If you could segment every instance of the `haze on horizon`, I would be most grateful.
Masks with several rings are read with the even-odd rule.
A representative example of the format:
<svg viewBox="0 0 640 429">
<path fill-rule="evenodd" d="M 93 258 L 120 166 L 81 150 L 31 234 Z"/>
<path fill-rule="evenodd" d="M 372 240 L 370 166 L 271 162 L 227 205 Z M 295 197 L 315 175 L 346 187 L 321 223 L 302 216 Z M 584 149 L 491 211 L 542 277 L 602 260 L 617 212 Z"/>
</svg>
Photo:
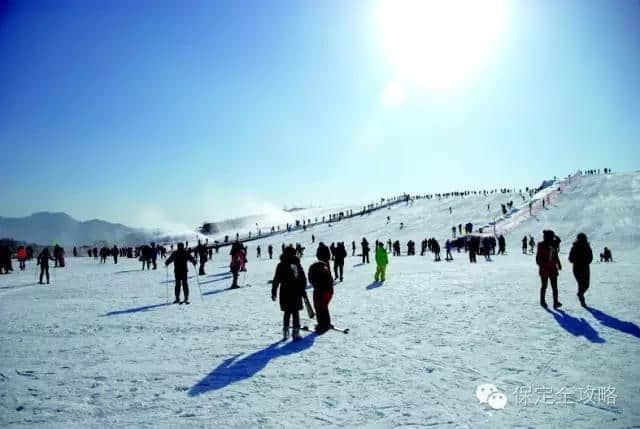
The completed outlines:
<svg viewBox="0 0 640 429">
<path fill-rule="evenodd" d="M 638 170 L 640 133 L 640 1 L 624 0 L 609 2 L 566 0 L 468 2 L 460 1 L 282 1 L 248 5 L 227 1 L 192 0 L 179 7 L 175 2 L 114 0 L 100 5 L 74 0 L 34 2 L 15 0 L 0 4 L 0 144 L 3 154 L 0 216 L 22 217 L 38 211 L 65 212 L 80 220 L 97 218 L 136 227 L 168 223 L 191 225 L 288 207 L 342 203 L 363 203 L 391 195 L 535 185 L 543 179 L 589 168 Z"/>
</svg>

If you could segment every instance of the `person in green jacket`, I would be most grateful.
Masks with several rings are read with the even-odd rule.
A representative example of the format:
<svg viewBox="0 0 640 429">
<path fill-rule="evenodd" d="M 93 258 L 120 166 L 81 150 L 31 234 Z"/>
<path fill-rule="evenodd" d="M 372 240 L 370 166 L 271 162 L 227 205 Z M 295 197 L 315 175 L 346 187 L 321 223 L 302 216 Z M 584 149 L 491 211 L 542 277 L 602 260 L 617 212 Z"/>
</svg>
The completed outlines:
<svg viewBox="0 0 640 429">
<path fill-rule="evenodd" d="M 377 266 L 375 276 L 375 281 L 385 281 L 386 268 L 388 264 L 388 256 L 383 243 L 379 242 L 376 248 L 375 257 Z"/>
</svg>

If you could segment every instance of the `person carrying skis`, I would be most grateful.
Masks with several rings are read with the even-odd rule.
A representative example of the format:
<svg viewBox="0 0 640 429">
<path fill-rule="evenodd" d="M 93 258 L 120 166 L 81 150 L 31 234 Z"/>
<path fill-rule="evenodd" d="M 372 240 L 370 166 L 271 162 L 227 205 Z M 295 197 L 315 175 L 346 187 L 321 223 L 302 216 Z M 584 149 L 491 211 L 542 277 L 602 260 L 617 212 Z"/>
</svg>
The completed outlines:
<svg viewBox="0 0 640 429">
<path fill-rule="evenodd" d="M 376 266 L 376 271 L 374 279 L 376 282 L 380 281 L 384 282 L 386 278 L 386 268 L 388 264 L 388 255 L 382 243 L 379 243 L 376 249 L 375 257 L 377 268 Z"/>
<path fill-rule="evenodd" d="M 190 253 L 186 251 L 183 243 L 179 241 L 176 252 L 175 250 L 165 262 L 165 267 L 172 263 L 174 264 L 175 287 L 174 291 L 175 295 L 175 299 L 174 303 L 180 303 L 180 290 L 182 286 L 184 297 L 183 303 L 188 304 L 189 291 L 187 279 L 188 275 L 188 268 L 187 263 L 190 262 L 196 267 L 196 261 Z"/>
<path fill-rule="evenodd" d="M 279 302 L 281 311 L 283 311 L 283 339 L 287 340 L 291 318 L 292 320 L 292 339 L 296 340 L 300 339 L 300 325 L 299 312 L 303 307 L 302 297 L 305 291 L 307 280 L 299 259 L 295 254 L 295 249 L 289 245 L 284 251 L 280 258 L 280 262 L 277 266 L 272 283 L 271 299 L 275 302 L 278 296 L 278 287 L 280 287 L 280 293 Z"/>
<path fill-rule="evenodd" d="M 314 331 L 318 334 L 322 334 L 331 328 L 331 321 L 328 307 L 333 295 L 333 280 L 329 266 L 325 261 L 319 260 L 309 267 L 308 277 L 309 281 L 314 287 L 313 298 L 316 315 L 317 324 Z"/>
<path fill-rule="evenodd" d="M 578 285 L 578 291 L 577 295 L 580 302 L 583 307 L 586 307 L 586 303 L 584 297 L 585 293 L 589 287 L 590 277 L 590 270 L 589 265 L 593 259 L 592 251 L 584 233 L 579 233 L 570 251 L 569 260 L 573 265 L 573 273 Z"/>
<path fill-rule="evenodd" d="M 46 275 L 47 285 L 50 281 L 49 268 L 49 260 L 56 261 L 49 253 L 49 248 L 45 247 L 38 256 L 37 263 L 40 267 L 40 271 L 39 284 L 43 284 L 43 275 L 47 274 Z"/>
<path fill-rule="evenodd" d="M 540 304 L 542 307 L 547 308 L 545 298 L 547 286 L 550 280 L 552 290 L 553 300 L 553 307 L 557 309 L 562 306 L 558 299 L 558 295 L 557 280 L 559 272 L 562 268 L 558 255 L 553 245 L 554 233 L 550 229 L 543 231 L 543 241 L 538 244 L 536 258 L 536 262 L 539 267 L 539 275 L 541 279 Z"/>
</svg>

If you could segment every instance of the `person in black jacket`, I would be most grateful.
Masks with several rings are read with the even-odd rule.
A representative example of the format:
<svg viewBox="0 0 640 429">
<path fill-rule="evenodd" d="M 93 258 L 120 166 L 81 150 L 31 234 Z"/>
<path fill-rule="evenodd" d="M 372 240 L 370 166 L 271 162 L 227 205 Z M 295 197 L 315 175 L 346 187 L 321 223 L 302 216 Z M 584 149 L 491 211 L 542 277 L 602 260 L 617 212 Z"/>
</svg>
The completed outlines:
<svg viewBox="0 0 640 429">
<path fill-rule="evenodd" d="M 369 252 L 370 250 L 368 241 L 363 237 L 361 244 L 362 252 L 362 264 L 367 263 L 369 263 Z"/>
<path fill-rule="evenodd" d="M 331 256 L 330 249 L 322 242 L 320 242 L 317 250 L 316 255 L 317 259 L 324 262 L 328 265 L 331 258 Z"/>
<path fill-rule="evenodd" d="M 196 251 L 199 257 L 199 271 L 198 275 L 205 275 L 205 263 L 207 262 L 208 258 L 208 251 L 207 247 L 198 240 L 198 246 L 196 247 Z"/>
<path fill-rule="evenodd" d="M 49 260 L 57 261 L 49 254 L 49 250 L 46 246 L 39 255 L 37 259 L 37 263 L 40 267 L 41 271 L 40 272 L 39 283 L 43 285 L 43 275 L 47 274 L 46 275 L 47 285 L 50 281 L 49 268 Z"/>
<path fill-rule="evenodd" d="M 300 338 L 299 330 L 300 326 L 299 311 L 303 308 L 302 297 L 305 291 L 307 280 L 299 259 L 295 254 L 295 249 L 289 245 L 280 257 L 281 262 L 277 265 L 274 277 L 272 283 L 272 299 L 274 302 L 277 298 L 278 287 L 280 287 L 280 309 L 284 312 L 283 323 L 283 337 L 286 341 L 288 334 L 290 319 L 293 319 L 292 335 L 292 339 L 296 340 Z"/>
<path fill-rule="evenodd" d="M 578 285 L 578 291 L 577 295 L 580 302 L 583 307 L 586 307 L 586 303 L 584 297 L 585 293 L 589 287 L 590 277 L 590 270 L 589 265 L 593 259 L 592 251 L 584 233 L 579 233 L 570 251 L 569 260 L 573 265 L 573 273 Z"/>
<path fill-rule="evenodd" d="M 184 244 L 180 242 L 176 251 L 172 253 L 165 263 L 166 266 L 172 263 L 174 264 L 175 286 L 175 299 L 174 303 L 180 303 L 180 287 L 182 286 L 184 297 L 184 302 L 188 303 L 189 292 L 187 279 L 188 275 L 188 269 L 187 262 L 191 262 L 195 268 L 196 264 L 196 260 L 184 249 Z"/>
<path fill-rule="evenodd" d="M 339 279 L 342 283 L 343 279 L 344 261 L 347 256 L 347 252 L 343 242 L 339 242 L 334 252 L 334 279 Z"/>
</svg>

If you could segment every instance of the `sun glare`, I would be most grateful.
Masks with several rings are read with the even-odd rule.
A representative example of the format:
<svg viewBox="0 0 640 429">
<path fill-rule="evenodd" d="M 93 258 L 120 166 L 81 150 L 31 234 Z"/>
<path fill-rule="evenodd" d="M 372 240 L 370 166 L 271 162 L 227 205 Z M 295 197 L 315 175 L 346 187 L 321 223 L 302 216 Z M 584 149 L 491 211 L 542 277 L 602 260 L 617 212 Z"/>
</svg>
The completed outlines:
<svg viewBox="0 0 640 429">
<path fill-rule="evenodd" d="M 397 74 L 396 79 L 407 85 L 415 85 L 425 88 L 445 88 L 454 86 L 461 82 L 483 63 L 502 32 L 504 25 L 505 6 L 502 0 L 465 1 L 461 0 L 382 0 L 375 13 L 382 38 L 385 54 L 392 63 Z"/>
</svg>

